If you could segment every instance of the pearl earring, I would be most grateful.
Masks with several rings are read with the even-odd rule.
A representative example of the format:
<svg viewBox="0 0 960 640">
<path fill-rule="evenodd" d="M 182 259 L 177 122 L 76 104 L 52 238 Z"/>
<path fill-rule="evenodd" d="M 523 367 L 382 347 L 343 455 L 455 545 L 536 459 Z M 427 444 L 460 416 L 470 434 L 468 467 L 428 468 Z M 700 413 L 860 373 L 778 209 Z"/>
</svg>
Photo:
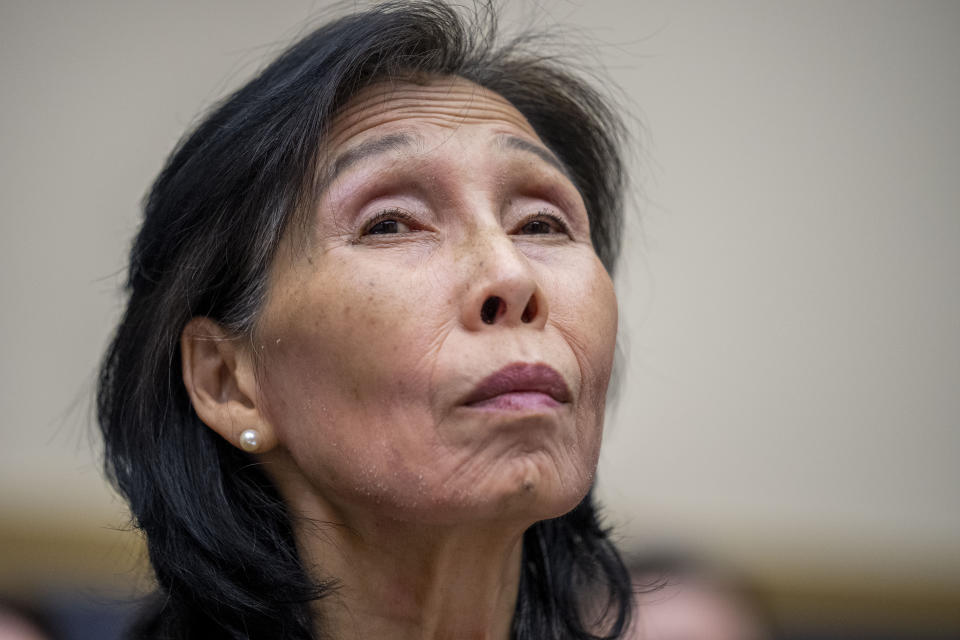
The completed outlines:
<svg viewBox="0 0 960 640">
<path fill-rule="evenodd" d="M 250 452 L 254 452 L 260 447 L 260 440 L 259 433 L 253 429 L 245 429 L 240 435 L 239 442 L 240 440 L 240 447 L 245 451 Z"/>
</svg>

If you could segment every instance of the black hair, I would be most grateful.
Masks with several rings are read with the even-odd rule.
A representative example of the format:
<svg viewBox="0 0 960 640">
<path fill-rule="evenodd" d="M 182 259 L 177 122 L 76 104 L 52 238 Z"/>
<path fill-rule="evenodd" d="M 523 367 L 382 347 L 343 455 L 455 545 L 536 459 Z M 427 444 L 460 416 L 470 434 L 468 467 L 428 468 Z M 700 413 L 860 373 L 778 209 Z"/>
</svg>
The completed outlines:
<svg viewBox="0 0 960 640">
<path fill-rule="evenodd" d="M 158 586 L 160 608 L 138 628 L 141 635 L 156 638 L 314 638 L 317 626 L 310 603 L 337 588 L 333 582 L 319 584 L 308 576 L 296 551 L 289 512 L 273 485 L 248 456 L 201 423 L 191 404 L 180 374 L 179 336 L 191 316 L 207 316 L 237 336 L 250 335 L 264 298 L 268 269 L 281 237 L 313 201 L 320 150 L 332 116 L 360 89 L 378 81 L 435 75 L 463 77 L 510 100 L 564 164 L 586 203 L 595 251 L 611 273 L 619 250 L 623 172 L 619 152 L 623 127 L 600 93 L 540 50 L 537 37 L 519 37 L 496 46 L 496 16 L 491 4 L 479 3 L 472 13 L 437 0 L 394 1 L 329 22 L 300 39 L 239 90 L 217 105 L 174 149 L 145 200 L 143 221 L 130 253 L 127 306 L 101 367 L 97 414 L 105 442 L 105 466 L 109 477 L 130 504 L 135 525 L 144 533 Z M 588 494 L 578 506 L 562 517 L 536 523 L 524 535 L 520 590 L 512 629 L 515 639 L 617 637 L 630 621 L 630 578 Z M 586 592 L 603 594 L 602 620 L 593 619 L 584 602 Z"/>
</svg>

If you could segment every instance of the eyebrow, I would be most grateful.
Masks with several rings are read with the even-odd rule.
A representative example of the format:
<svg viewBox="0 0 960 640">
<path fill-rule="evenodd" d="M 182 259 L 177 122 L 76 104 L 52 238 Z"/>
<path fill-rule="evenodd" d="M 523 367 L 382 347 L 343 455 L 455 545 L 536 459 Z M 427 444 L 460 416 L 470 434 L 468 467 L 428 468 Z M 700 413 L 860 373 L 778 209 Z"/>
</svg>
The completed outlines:
<svg viewBox="0 0 960 640">
<path fill-rule="evenodd" d="M 317 193 L 322 194 L 336 178 L 352 166 L 373 156 L 404 149 L 422 143 L 422 137 L 406 132 L 397 132 L 363 142 L 337 156 L 325 172 L 318 185 Z M 503 133 L 495 138 L 495 143 L 502 148 L 529 153 L 555 168 L 572 181 L 572 177 L 567 167 L 550 151 L 546 148 L 519 137 Z"/>
<path fill-rule="evenodd" d="M 533 154 L 546 163 L 552 166 L 573 182 L 573 180 L 568 168 L 561 162 L 558 157 L 546 148 L 519 137 L 511 135 L 505 134 L 497 137 L 497 142 L 502 148 L 517 150 L 527 152 Z"/>
<path fill-rule="evenodd" d="M 370 157 L 392 151 L 402 150 L 420 143 L 421 137 L 405 132 L 397 132 L 366 141 L 338 155 L 328 167 L 319 183 L 317 191 L 321 193 L 341 174 L 354 165 Z"/>
</svg>

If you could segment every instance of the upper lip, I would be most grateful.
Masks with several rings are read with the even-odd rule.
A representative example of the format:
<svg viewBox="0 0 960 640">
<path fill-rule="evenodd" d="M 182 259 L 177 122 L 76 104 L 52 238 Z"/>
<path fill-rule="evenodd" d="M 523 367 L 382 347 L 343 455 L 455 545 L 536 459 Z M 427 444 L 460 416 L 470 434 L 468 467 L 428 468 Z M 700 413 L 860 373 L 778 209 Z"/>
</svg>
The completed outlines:
<svg viewBox="0 0 960 640">
<path fill-rule="evenodd" d="M 480 402 L 502 394 L 513 392 L 540 392 L 548 395 L 558 402 L 569 402 L 571 393 L 563 377 L 554 369 L 546 364 L 538 363 L 514 363 L 504 367 L 483 379 L 464 400 L 463 404 L 470 404 Z"/>
</svg>

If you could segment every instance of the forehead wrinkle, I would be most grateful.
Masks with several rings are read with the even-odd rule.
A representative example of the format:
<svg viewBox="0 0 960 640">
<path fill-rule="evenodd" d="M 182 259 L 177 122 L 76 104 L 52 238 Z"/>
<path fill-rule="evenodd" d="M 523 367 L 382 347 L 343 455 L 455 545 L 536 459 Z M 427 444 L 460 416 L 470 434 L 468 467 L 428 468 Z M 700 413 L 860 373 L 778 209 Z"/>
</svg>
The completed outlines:
<svg viewBox="0 0 960 640">
<path fill-rule="evenodd" d="M 337 131 L 335 138 L 339 140 L 347 140 L 360 133 L 387 124 L 391 124 L 407 120 L 416 122 L 429 123 L 450 128 L 455 128 L 463 124 L 484 124 L 505 123 L 516 127 L 523 132 L 535 135 L 534 131 L 525 118 L 510 105 L 487 102 L 458 103 L 447 101 L 435 101 L 407 99 L 395 99 L 390 101 L 389 108 L 381 108 L 356 116 Z"/>
<path fill-rule="evenodd" d="M 381 125 L 408 119 L 428 121 L 434 124 L 450 127 L 460 124 L 479 124 L 498 121 L 510 124 L 531 135 L 537 136 L 526 118 L 503 96 L 470 81 L 454 76 L 441 76 L 422 84 L 402 82 L 398 84 L 383 82 L 368 86 L 357 93 L 340 111 L 336 117 L 330 142 L 331 148 L 336 148 L 339 141 L 349 140 L 353 136 Z"/>
<path fill-rule="evenodd" d="M 468 109 L 480 102 L 507 108 L 513 108 L 512 104 L 501 96 L 479 85 L 463 79 L 453 77 L 445 79 L 437 79 L 427 84 L 412 84 L 404 83 L 397 85 L 390 83 L 378 83 L 362 90 L 338 113 L 338 119 L 349 120 L 356 118 L 357 114 L 377 109 L 389 111 L 394 109 L 399 105 L 422 105 L 426 103 L 438 103 L 457 104 Z"/>
</svg>

